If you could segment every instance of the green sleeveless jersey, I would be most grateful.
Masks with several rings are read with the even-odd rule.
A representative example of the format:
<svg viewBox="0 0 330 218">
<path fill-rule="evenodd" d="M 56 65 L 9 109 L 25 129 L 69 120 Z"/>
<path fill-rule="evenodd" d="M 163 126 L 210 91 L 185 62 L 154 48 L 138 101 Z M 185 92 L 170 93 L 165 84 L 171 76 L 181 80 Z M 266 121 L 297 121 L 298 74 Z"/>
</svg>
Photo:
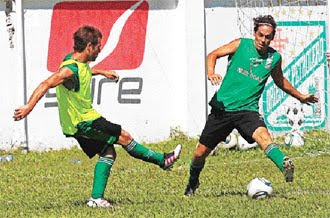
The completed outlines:
<svg viewBox="0 0 330 218">
<path fill-rule="evenodd" d="M 58 103 L 59 115 L 63 133 L 66 135 L 74 135 L 77 131 L 76 125 L 81 122 L 91 120 L 98 119 L 101 115 L 95 110 L 92 107 L 90 84 L 92 76 L 91 70 L 88 63 L 82 63 L 75 60 L 71 59 L 72 54 L 69 54 L 60 65 L 60 68 L 67 67 L 74 72 L 74 76 L 68 79 L 63 83 L 56 87 L 56 94 Z"/>
<path fill-rule="evenodd" d="M 272 70 L 281 58 L 281 55 L 270 47 L 267 54 L 263 56 L 259 55 L 254 45 L 254 40 L 251 39 L 241 38 L 240 43 L 235 53 L 229 57 L 229 63 L 228 61 L 227 71 L 220 88 L 210 101 L 210 105 L 216 109 L 228 111 L 239 111 L 244 110 L 255 111 L 259 112 L 259 107 L 258 103 L 268 78 L 270 75 Z"/>
</svg>

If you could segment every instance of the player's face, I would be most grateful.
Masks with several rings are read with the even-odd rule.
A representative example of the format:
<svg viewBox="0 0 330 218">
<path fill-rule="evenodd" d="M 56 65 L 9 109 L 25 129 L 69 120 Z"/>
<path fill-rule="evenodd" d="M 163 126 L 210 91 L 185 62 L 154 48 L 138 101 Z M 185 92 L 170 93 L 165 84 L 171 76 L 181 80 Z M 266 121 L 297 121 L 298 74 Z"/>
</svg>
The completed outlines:
<svg viewBox="0 0 330 218">
<path fill-rule="evenodd" d="M 101 38 L 98 38 L 98 43 L 95 45 L 90 45 L 90 48 L 89 61 L 95 61 L 97 57 L 101 50 Z"/>
<path fill-rule="evenodd" d="M 274 37 L 273 28 L 273 27 L 266 25 L 260 25 L 258 29 L 254 34 L 255 38 L 254 43 L 257 50 L 261 52 L 267 51 L 268 48 L 270 44 Z"/>
</svg>

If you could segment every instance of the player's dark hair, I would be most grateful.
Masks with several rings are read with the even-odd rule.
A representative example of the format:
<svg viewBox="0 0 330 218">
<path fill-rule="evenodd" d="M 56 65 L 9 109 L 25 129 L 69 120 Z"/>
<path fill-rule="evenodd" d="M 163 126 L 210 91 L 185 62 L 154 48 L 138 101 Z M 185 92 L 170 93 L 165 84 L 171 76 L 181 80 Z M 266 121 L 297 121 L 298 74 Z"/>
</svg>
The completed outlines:
<svg viewBox="0 0 330 218">
<path fill-rule="evenodd" d="M 82 26 L 75 32 L 73 36 L 74 42 L 74 46 L 73 48 L 75 52 L 82 52 L 86 47 L 89 42 L 93 45 L 97 45 L 98 43 L 98 39 L 103 37 L 102 36 L 101 32 L 96 28 L 91 26 Z"/>
<path fill-rule="evenodd" d="M 273 27 L 273 35 L 275 35 L 276 31 L 276 26 L 277 26 L 275 21 L 273 17 L 270 15 L 261 15 L 255 18 L 253 18 L 254 26 L 254 32 L 258 32 L 257 31 L 260 25 L 268 25 L 272 27 Z"/>
</svg>

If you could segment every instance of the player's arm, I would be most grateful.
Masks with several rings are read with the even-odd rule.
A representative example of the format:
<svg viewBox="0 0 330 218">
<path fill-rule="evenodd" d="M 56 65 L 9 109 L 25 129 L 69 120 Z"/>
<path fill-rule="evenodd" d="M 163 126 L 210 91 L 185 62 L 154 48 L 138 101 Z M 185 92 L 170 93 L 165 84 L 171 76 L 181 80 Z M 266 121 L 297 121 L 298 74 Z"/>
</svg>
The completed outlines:
<svg viewBox="0 0 330 218">
<path fill-rule="evenodd" d="M 300 93 L 297 89 L 293 87 L 291 83 L 283 76 L 283 73 L 281 65 L 281 59 L 277 64 L 272 71 L 271 75 L 276 85 L 285 92 L 290 95 L 299 100 L 300 102 L 305 103 L 309 105 L 310 103 L 314 103 L 318 102 L 319 99 L 314 95 L 312 94 L 304 94 Z"/>
<path fill-rule="evenodd" d="M 241 40 L 239 39 L 235 39 L 229 43 L 218 48 L 208 54 L 206 63 L 208 79 L 211 81 L 212 85 L 219 85 L 222 78 L 221 77 L 219 74 L 215 74 L 215 70 L 216 60 L 221 57 L 234 54 L 237 49 L 239 45 Z"/>
<path fill-rule="evenodd" d="M 69 68 L 65 67 L 61 68 L 61 69 L 54 73 L 48 78 L 44 81 L 40 83 L 38 87 L 35 89 L 30 98 L 27 104 L 15 109 L 14 115 L 13 117 L 15 121 L 18 121 L 26 117 L 33 109 L 38 102 L 45 94 L 49 89 L 61 84 L 68 78 L 70 78 L 74 74 Z"/>
<path fill-rule="evenodd" d="M 91 69 L 92 75 L 102 75 L 112 80 L 115 80 L 117 82 L 119 80 L 119 76 L 115 71 L 107 70 L 102 70 L 93 68 Z"/>
</svg>

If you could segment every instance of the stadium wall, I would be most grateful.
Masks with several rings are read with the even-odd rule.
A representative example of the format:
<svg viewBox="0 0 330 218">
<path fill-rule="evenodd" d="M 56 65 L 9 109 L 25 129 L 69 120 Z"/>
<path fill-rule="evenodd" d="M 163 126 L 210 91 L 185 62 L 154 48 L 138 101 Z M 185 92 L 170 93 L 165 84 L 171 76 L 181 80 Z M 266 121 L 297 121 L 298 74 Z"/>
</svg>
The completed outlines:
<svg viewBox="0 0 330 218">
<path fill-rule="evenodd" d="M 26 71 L 22 70 L 19 59 L 21 49 L 17 47 L 17 33 L 10 41 L 7 23 L 10 15 L 12 24 L 16 28 L 18 18 L 15 3 L 12 12 L 7 12 L 5 2 L 0 2 L 0 34 L 2 69 L 5 79 L 1 80 L 0 91 L 1 95 L 0 138 L 1 149 L 8 149 L 12 147 L 26 146 L 26 129 L 28 136 L 28 145 L 30 150 L 58 149 L 75 145 L 75 141 L 62 136 L 56 104 L 55 90 L 51 89 L 40 101 L 28 117 L 25 128 L 24 121 L 14 122 L 12 116 L 16 107 L 24 104 L 24 91 L 29 96 L 41 81 L 47 78 L 56 68 L 65 54 L 71 52 L 72 35 L 74 30 L 78 28 L 79 24 L 89 24 L 99 27 L 103 33 L 103 44 L 109 43 L 112 48 L 103 54 L 96 67 L 113 69 L 117 71 L 121 77 L 119 83 L 114 83 L 101 77 L 96 77 L 92 87 L 94 107 L 112 122 L 121 124 L 124 129 L 130 132 L 135 139 L 139 141 L 155 142 L 166 139 L 169 135 L 171 128 L 177 127 L 191 136 L 197 136 L 203 127 L 206 115 L 205 108 L 205 92 L 204 69 L 205 64 L 204 35 L 204 6 L 202 1 L 175 0 L 163 1 L 125 1 L 63 2 L 54 0 L 48 1 L 28 0 L 23 3 L 25 31 L 24 35 L 25 45 Z M 26 77 L 26 90 L 24 90 L 24 77 Z M 95 15 L 98 19 L 91 19 Z M 13 47 L 9 46 L 12 41 Z"/>
<path fill-rule="evenodd" d="M 116 70 L 121 77 L 119 84 L 96 76 L 92 84 L 93 106 L 112 122 L 118 123 L 138 141 L 155 142 L 166 139 L 169 135 L 171 128 L 179 128 L 190 136 L 196 137 L 201 133 L 209 108 L 207 103 L 217 89 L 208 84 L 205 77 L 205 55 L 219 46 L 241 36 L 238 9 L 230 5 L 223 5 L 216 1 L 202 1 L 174 0 L 160 1 L 156 0 L 142 1 L 78 1 L 56 1 L 26 0 L 23 5 L 25 29 L 24 33 L 26 70 L 22 65 L 20 58 L 22 51 L 16 29 L 11 40 L 12 28 L 19 24 L 15 3 L 11 12 L 4 2 L 0 2 L 0 39 L 2 67 L 4 78 L 0 83 L 1 102 L 0 113 L 0 149 L 28 146 L 30 150 L 41 150 L 67 148 L 76 145 L 75 141 L 62 135 L 57 112 L 55 90 L 51 89 L 40 101 L 26 121 L 13 122 L 12 116 L 16 107 L 24 104 L 24 95 L 30 96 L 38 84 L 54 72 L 64 55 L 72 50 L 72 32 L 81 24 L 88 24 L 96 26 L 102 30 L 104 36 L 103 43 L 107 46 L 97 63 L 96 67 Z M 323 109 L 321 123 L 327 122 L 327 92 L 321 94 Z M 220 59 L 215 70 L 223 75 L 227 64 L 226 59 Z M 274 132 L 287 129 L 283 123 L 272 123 Z M 270 122 L 276 121 L 275 115 L 283 113 L 275 111 L 274 116 L 269 118 Z M 322 74 L 327 66 L 323 66 L 315 73 Z M 243 20 L 248 26 L 252 18 Z M 259 102 L 262 108 L 264 101 Z"/>
</svg>

